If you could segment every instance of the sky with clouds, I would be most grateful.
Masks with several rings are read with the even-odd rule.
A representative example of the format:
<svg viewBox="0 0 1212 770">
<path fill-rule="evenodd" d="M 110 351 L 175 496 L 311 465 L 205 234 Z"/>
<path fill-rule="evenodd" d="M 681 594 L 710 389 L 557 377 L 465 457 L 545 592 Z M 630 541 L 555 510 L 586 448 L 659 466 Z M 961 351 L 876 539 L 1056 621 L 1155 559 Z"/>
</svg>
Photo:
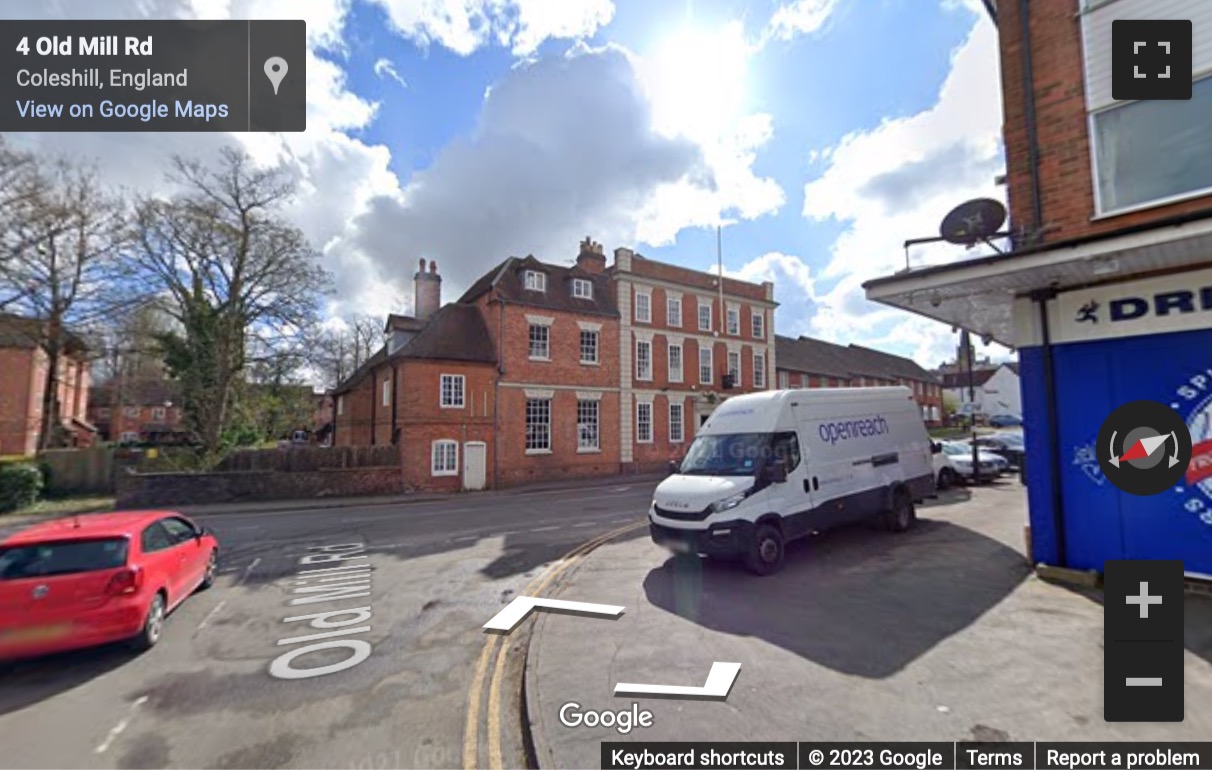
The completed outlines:
<svg viewBox="0 0 1212 770">
<path fill-rule="evenodd" d="M 586 234 L 608 247 L 629 246 L 649 257 L 708 271 L 716 266 L 716 225 L 722 226 L 725 273 L 776 284 L 777 332 L 875 346 L 935 366 L 954 350 L 956 337 L 947 326 L 865 301 L 861 283 L 905 267 L 904 240 L 935 235 L 948 209 L 970 197 L 1005 197 L 995 178 L 1003 172 L 996 31 L 977 0 L 751 0 L 287 0 L 13 0 L 0 7 L 0 18 L 304 18 L 308 25 L 308 131 L 295 134 L 11 134 L 20 144 L 76 154 L 100 165 L 112 180 L 135 192 L 161 188 L 169 155 L 202 155 L 228 143 L 245 147 L 259 162 L 287 165 L 302 182 L 289 214 L 313 240 L 337 282 L 331 313 L 407 311 L 418 257 L 436 259 L 448 301 L 505 256 L 533 254 L 547 262 L 569 262 Z M 964 249 L 943 244 L 910 252 L 914 266 L 966 258 Z"/>
</svg>

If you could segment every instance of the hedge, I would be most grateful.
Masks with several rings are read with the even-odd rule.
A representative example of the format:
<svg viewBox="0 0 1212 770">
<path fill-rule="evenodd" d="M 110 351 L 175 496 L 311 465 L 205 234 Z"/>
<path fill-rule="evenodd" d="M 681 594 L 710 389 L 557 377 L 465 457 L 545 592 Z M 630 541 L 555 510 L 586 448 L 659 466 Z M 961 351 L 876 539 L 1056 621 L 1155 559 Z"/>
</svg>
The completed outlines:
<svg viewBox="0 0 1212 770">
<path fill-rule="evenodd" d="M 37 465 L 29 463 L 0 464 L 0 513 L 12 511 L 29 506 L 38 501 L 44 483 L 42 471 Z"/>
</svg>

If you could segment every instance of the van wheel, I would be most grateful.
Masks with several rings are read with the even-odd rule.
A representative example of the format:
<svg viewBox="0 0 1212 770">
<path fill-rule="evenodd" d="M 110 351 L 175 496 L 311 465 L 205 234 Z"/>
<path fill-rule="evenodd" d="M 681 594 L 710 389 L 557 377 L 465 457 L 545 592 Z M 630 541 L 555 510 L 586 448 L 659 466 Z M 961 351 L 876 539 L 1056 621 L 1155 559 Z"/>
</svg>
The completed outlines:
<svg viewBox="0 0 1212 770">
<path fill-rule="evenodd" d="M 895 495 L 892 508 L 886 515 L 888 528 L 893 532 L 900 533 L 909 530 L 916 521 L 916 513 L 912 498 L 904 491 L 900 491 Z"/>
<path fill-rule="evenodd" d="M 939 471 L 937 486 L 939 490 L 945 490 L 950 488 L 956 484 L 956 476 L 954 471 L 950 468 L 944 468 Z"/>
<path fill-rule="evenodd" d="M 750 550 L 745 554 L 744 559 L 745 566 L 753 573 L 762 576 L 770 575 L 779 571 L 784 564 L 785 552 L 783 536 L 777 527 L 769 524 L 764 524 L 757 527 Z"/>
</svg>

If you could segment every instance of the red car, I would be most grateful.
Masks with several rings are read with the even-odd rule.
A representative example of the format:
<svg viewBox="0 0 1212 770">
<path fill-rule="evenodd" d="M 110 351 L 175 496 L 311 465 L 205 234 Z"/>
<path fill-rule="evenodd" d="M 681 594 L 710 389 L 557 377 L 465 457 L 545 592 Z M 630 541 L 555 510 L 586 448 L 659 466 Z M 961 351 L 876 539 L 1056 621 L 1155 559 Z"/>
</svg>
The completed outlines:
<svg viewBox="0 0 1212 770">
<path fill-rule="evenodd" d="M 159 642 L 167 614 L 197 589 L 209 587 L 215 580 L 218 543 L 213 533 L 179 514 L 162 510 L 82 515 L 40 523 L 0 541 L 0 659 L 34 656 L 125 640 L 144 651 Z"/>
</svg>

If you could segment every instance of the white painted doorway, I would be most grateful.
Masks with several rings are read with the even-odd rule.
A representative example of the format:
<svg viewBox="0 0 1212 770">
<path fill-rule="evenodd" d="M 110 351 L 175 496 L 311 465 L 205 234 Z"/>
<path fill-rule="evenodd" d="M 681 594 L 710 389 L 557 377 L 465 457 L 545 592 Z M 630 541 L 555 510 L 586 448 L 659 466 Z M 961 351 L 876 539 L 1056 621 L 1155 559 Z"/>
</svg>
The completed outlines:
<svg viewBox="0 0 1212 770">
<path fill-rule="evenodd" d="M 486 483 L 486 442 L 464 442 L 464 455 L 463 486 L 465 490 L 473 491 L 484 490 Z"/>
</svg>

